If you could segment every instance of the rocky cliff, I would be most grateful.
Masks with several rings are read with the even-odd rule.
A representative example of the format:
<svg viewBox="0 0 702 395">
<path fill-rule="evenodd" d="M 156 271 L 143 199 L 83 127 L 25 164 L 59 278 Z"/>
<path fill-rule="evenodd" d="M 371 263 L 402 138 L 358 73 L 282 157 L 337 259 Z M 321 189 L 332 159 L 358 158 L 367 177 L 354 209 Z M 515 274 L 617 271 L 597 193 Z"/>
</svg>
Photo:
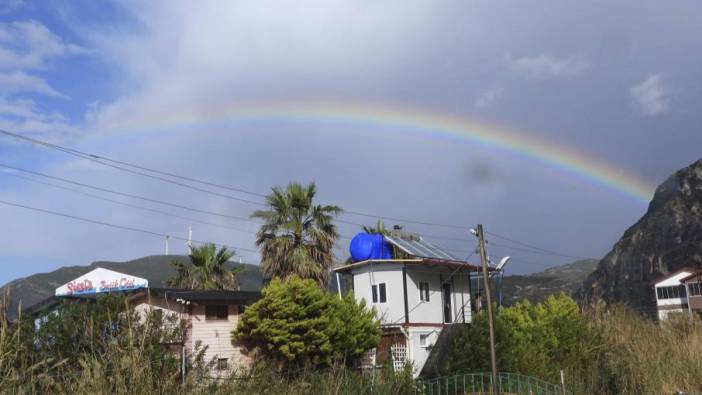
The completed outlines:
<svg viewBox="0 0 702 395">
<path fill-rule="evenodd" d="M 627 230 L 613 248 L 599 263 L 596 269 L 585 281 L 579 295 L 585 301 L 598 297 L 610 302 L 622 302 L 639 311 L 650 313 L 655 307 L 655 297 L 650 285 L 651 281 L 662 275 L 686 266 L 695 267 L 702 265 L 702 160 L 699 160 L 688 167 L 680 170 L 658 187 L 646 213 L 640 220 Z"/>
</svg>

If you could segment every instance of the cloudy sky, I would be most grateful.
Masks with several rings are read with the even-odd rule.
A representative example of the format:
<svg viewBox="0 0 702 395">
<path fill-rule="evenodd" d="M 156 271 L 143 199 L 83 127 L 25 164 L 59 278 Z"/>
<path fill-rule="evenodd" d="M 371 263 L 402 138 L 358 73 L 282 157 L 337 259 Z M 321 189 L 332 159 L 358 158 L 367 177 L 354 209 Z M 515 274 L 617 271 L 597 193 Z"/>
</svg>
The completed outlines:
<svg viewBox="0 0 702 395">
<path fill-rule="evenodd" d="M 380 116 L 340 118 L 333 112 L 362 107 L 377 115 L 392 107 L 409 118 L 462 120 L 485 134 L 501 130 L 521 141 L 538 141 L 551 147 L 549 152 L 567 160 L 569 151 L 651 191 L 674 171 L 702 157 L 702 51 L 702 4 L 696 1 L 538 2 L 398 1 L 275 1 L 121 2 L 9 0 L 0 4 L 0 129 L 122 161 L 247 191 L 251 194 L 197 184 L 220 195 L 205 193 L 134 174 L 8 137 L 0 137 L 0 212 L 2 237 L 0 282 L 66 265 L 84 265 L 96 260 L 123 260 L 165 252 L 165 234 L 172 235 L 170 253 L 185 253 L 183 239 L 192 225 L 194 239 L 233 245 L 243 261 L 258 262 L 252 235 L 259 225 L 245 220 L 272 186 L 295 181 L 317 183 L 320 201 L 369 215 L 344 214 L 338 227 L 349 238 L 377 216 L 453 226 L 449 227 L 385 219 L 388 224 L 400 223 L 464 259 L 475 248 L 475 239 L 463 227 L 485 224 L 493 258 L 511 254 L 510 273 L 533 272 L 580 257 L 601 257 L 646 208 L 645 201 L 556 165 L 499 145 L 483 144 L 470 138 L 431 132 L 431 126 L 383 122 Z M 151 232 L 155 235 L 108 227 L 6 204 L 15 204 Z M 315 109 L 311 115 L 281 116 L 276 110 L 280 105 Z M 261 111 L 254 117 L 225 116 L 253 106 Z M 338 256 L 345 259 L 347 239 L 340 239 Z"/>
</svg>

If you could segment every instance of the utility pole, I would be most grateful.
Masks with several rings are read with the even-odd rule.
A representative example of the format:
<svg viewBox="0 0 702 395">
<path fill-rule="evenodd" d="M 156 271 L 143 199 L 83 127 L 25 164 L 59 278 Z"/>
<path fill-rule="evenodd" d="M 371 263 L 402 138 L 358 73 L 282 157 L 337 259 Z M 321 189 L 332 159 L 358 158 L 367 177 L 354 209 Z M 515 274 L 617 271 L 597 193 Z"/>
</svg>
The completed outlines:
<svg viewBox="0 0 702 395">
<path fill-rule="evenodd" d="M 170 236 L 168 235 L 166 235 L 165 240 L 165 255 L 169 255 L 169 242 Z"/>
<path fill-rule="evenodd" d="M 493 389 L 493 395 L 499 395 L 499 383 L 497 380 L 497 368 L 495 344 L 495 340 L 491 299 L 488 270 L 487 262 L 488 262 L 486 251 L 482 224 L 477 224 L 477 236 L 479 240 L 479 246 L 480 256 L 483 274 L 484 288 L 487 306 L 490 346 L 491 362 Z"/>
</svg>

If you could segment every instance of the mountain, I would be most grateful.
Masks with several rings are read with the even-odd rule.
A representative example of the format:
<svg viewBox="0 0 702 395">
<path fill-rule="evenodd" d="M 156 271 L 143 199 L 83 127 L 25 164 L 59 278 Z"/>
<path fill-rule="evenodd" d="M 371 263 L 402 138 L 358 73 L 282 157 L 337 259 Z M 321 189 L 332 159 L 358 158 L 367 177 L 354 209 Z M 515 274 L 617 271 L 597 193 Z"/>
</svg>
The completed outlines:
<svg viewBox="0 0 702 395">
<path fill-rule="evenodd" d="M 140 277 L 147 279 L 151 287 L 166 287 L 169 279 L 175 276 L 176 272 L 172 265 L 173 261 L 184 262 L 189 262 L 189 257 L 182 255 L 155 255 L 124 262 L 97 261 L 87 266 L 75 266 L 63 267 L 48 273 L 37 274 L 11 281 L 0 288 L 0 292 L 10 289 L 9 311 L 10 319 L 15 315 L 21 302 L 22 309 L 30 307 L 54 295 L 56 288 L 96 268 L 100 267 Z M 231 267 L 244 266 L 244 271 L 239 277 L 239 284 L 242 291 L 257 291 L 261 289 L 262 283 L 262 276 L 258 265 L 231 263 Z"/>
<path fill-rule="evenodd" d="M 600 297 L 607 302 L 622 302 L 639 311 L 652 312 L 655 308 L 655 296 L 650 285 L 651 281 L 661 276 L 686 266 L 699 267 L 702 263 L 702 159 L 687 167 L 678 171 L 658 187 L 645 215 L 626 231 L 610 252 L 600 261 L 596 269 L 585 281 L 580 295 L 585 301 Z"/>
<path fill-rule="evenodd" d="M 503 279 L 502 289 L 503 295 L 503 304 L 508 305 L 512 305 L 522 299 L 527 299 L 533 303 L 541 301 L 550 295 L 557 294 L 561 292 L 571 295 L 580 288 L 584 281 L 595 269 L 599 261 L 595 259 L 586 259 L 563 265 L 550 268 L 540 272 L 527 275 L 519 275 L 505 276 Z"/>
</svg>

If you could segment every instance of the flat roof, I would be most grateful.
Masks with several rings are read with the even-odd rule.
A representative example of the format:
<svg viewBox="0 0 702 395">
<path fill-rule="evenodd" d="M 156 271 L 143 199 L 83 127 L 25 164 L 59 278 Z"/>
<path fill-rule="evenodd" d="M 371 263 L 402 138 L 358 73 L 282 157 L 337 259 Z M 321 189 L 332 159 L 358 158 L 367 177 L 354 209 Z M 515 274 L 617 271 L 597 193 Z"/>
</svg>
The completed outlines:
<svg viewBox="0 0 702 395">
<path fill-rule="evenodd" d="M 461 261 L 430 258 L 413 258 L 409 259 L 373 259 L 356 262 L 333 269 L 336 272 L 349 272 L 354 269 L 372 264 L 386 264 L 411 265 L 433 267 L 444 267 L 455 270 L 463 269 L 469 271 L 477 271 L 482 270 L 480 266 Z M 494 271 L 494 268 L 489 267 L 487 271 Z"/>
</svg>

